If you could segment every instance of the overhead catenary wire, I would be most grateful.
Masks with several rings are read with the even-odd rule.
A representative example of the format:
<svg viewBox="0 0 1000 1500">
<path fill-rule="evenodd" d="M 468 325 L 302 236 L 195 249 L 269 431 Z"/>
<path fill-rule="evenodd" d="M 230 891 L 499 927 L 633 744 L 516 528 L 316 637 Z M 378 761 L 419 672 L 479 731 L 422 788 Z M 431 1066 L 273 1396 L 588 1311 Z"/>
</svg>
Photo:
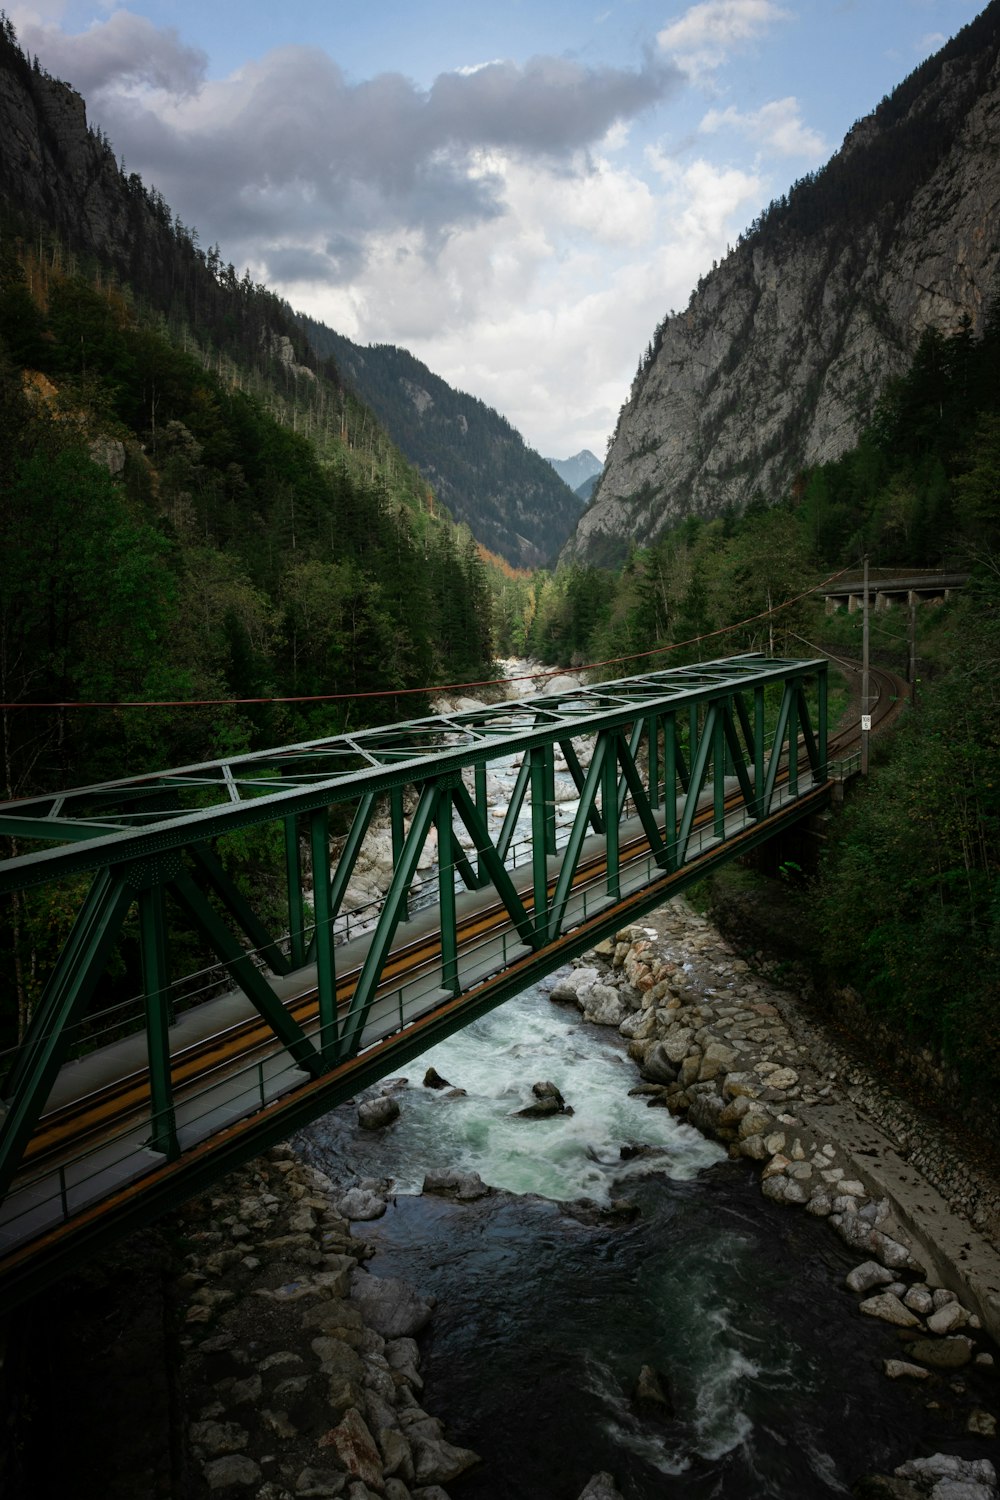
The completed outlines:
<svg viewBox="0 0 1000 1500">
<path fill-rule="evenodd" d="M 819 583 L 780 603 L 741 620 L 692 637 L 688 639 L 573 667 L 563 666 L 507 677 L 409 687 L 321 694 L 256 697 L 161 700 L 73 700 L 0 702 L 0 711 L 162 709 L 283 705 L 355 701 L 366 699 L 453 693 L 467 690 L 504 686 L 512 682 L 543 681 L 569 673 L 578 674 L 626 664 L 686 649 L 733 633 L 766 619 L 774 617 L 835 582 L 851 569 L 844 567 Z"/>
</svg>

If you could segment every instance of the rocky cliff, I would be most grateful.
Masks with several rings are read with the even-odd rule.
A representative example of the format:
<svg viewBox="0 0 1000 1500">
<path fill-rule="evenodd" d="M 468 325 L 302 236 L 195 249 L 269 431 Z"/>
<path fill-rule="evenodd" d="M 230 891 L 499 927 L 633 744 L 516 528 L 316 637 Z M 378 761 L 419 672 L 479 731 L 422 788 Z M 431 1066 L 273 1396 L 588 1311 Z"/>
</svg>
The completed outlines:
<svg viewBox="0 0 1000 1500">
<path fill-rule="evenodd" d="M 601 563 L 620 559 L 631 540 L 642 545 L 691 513 L 711 517 L 760 495 L 769 503 L 780 499 L 802 467 L 836 458 L 856 442 L 886 381 L 907 368 L 923 332 L 931 326 L 949 335 L 967 323 L 980 330 L 996 295 L 1000 245 L 1000 0 L 996 1 L 852 130 L 830 164 L 770 207 L 722 264 L 700 283 L 685 312 L 668 318 L 656 331 L 653 358 L 641 369 L 622 412 L 602 479 L 562 556 Z"/>
<path fill-rule="evenodd" d="M 146 193 L 137 177 L 126 178 L 107 139 L 87 126 L 85 100 L 70 86 L 31 66 L 17 45 L 12 30 L 5 28 L 0 36 L 0 205 L 11 227 L 32 232 L 54 231 L 63 247 L 97 259 L 126 278 L 153 273 L 162 276 L 177 253 L 170 212 L 161 199 Z"/>
</svg>

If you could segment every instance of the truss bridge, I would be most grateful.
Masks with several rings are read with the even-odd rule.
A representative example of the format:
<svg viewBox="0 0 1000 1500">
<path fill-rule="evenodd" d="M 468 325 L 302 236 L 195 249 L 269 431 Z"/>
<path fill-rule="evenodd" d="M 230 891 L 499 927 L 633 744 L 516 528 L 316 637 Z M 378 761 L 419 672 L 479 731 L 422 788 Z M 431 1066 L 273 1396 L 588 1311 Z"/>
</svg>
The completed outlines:
<svg viewBox="0 0 1000 1500">
<path fill-rule="evenodd" d="M 77 1261 L 406 1063 L 433 1044 L 730 859 L 815 811 L 828 799 L 826 662 L 742 656 L 170 770 L 0 806 L 0 831 L 19 852 L 0 864 L 0 895 L 8 904 L 8 952 L 23 915 L 46 896 L 76 914 L 20 1044 L 4 1057 L 0 1083 L 0 1303 L 12 1304 Z M 375 898 L 357 888 L 374 850 L 381 850 L 385 879 Z"/>
</svg>

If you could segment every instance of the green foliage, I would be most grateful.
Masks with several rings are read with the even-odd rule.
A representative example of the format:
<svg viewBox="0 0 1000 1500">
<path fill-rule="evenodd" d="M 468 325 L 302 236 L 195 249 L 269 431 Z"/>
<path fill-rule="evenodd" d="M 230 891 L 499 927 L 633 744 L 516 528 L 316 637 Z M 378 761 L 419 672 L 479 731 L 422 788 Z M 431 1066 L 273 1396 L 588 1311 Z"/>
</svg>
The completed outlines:
<svg viewBox="0 0 1000 1500">
<path fill-rule="evenodd" d="M 578 500 L 546 461 L 528 447 L 505 419 L 478 399 L 455 390 L 404 349 L 389 345 L 362 347 L 304 316 L 299 319 L 318 355 L 333 357 L 343 376 L 371 408 L 412 463 L 433 483 L 438 499 L 459 522 L 469 526 L 483 545 L 514 566 L 537 566 L 553 558 L 569 534 L 581 510 Z"/>
<path fill-rule="evenodd" d="M 825 961 L 860 990 L 875 1013 L 963 1068 L 969 1079 L 1000 1081 L 1000 779 L 1000 696 L 995 665 L 1000 658 L 1000 573 L 986 568 L 951 614 L 951 659 L 938 677 L 926 686 L 921 704 L 896 736 L 891 756 L 837 823 L 818 892 Z"/>
<path fill-rule="evenodd" d="M 376 473 L 361 482 L 347 463 L 324 463 L 310 440 L 275 421 L 259 404 L 137 319 L 125 299 L 76 277 L 48 273 L 39 338 L 17 340 L 0 361 L 0 429 L 13 439 L 0 460 L 0 543 L 8 560 L 0 586 L 0 606 L 9 648 L 0 663 L 6 703 L 141 699 L 248 699 L 342 695 L 338 705 L 282 709 L 251 704 L 191 712 L 20 713 L 7 737 L 6 783 L 17 790 L 57 788 L 165 761 L 201 759 L 216 750 L 315 735 L 423 708 L 420 696 L 401 705 L 377 693 L 490 676 L 493 655 L 487 573 L 470 535 L 415 508 Z M 27 406 L 16 361 L 30 346 L 57 395 Z M 9 256 L 0 295 L 21 294 L 24 279 Z M 110 444 L 120 459 L 118 479 L 89 457 Z"/>
</svg>

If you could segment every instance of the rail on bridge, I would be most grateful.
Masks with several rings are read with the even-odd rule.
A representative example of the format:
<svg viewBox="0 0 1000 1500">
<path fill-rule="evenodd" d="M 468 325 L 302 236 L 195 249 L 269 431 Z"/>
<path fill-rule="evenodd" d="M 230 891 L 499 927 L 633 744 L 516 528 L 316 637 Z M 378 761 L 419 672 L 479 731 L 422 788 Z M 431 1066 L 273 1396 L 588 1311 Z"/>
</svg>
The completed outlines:
<svg viewBox="0 0 1000 1500">
<path fill-rule="evenodd" d="M 0 1097 L 0 1302 L 16 1300 L 81 1256 L 198 1190 L 222 1172 L 324 1112 L 729 858 L 813 810 L 828 795 L 826 663 L 743 656 L 366 731 L 0 806 L 0 832 L 25 852 L 0 863 L 0 893 L 21 917 L 40 891 L 76 903 L 77 915 L 20 1044 L 5 1056 Z M 227 868 L 232 845 L 252 829 L 269 833 L 275 858 L 249 896 Z M 391 850 L 392 875 L 383 898 L 359 911 L 351 882 L 367 847 L 380 840 Z M 7 912 L 7 960 L 17 927 Z"/>
</svg>

